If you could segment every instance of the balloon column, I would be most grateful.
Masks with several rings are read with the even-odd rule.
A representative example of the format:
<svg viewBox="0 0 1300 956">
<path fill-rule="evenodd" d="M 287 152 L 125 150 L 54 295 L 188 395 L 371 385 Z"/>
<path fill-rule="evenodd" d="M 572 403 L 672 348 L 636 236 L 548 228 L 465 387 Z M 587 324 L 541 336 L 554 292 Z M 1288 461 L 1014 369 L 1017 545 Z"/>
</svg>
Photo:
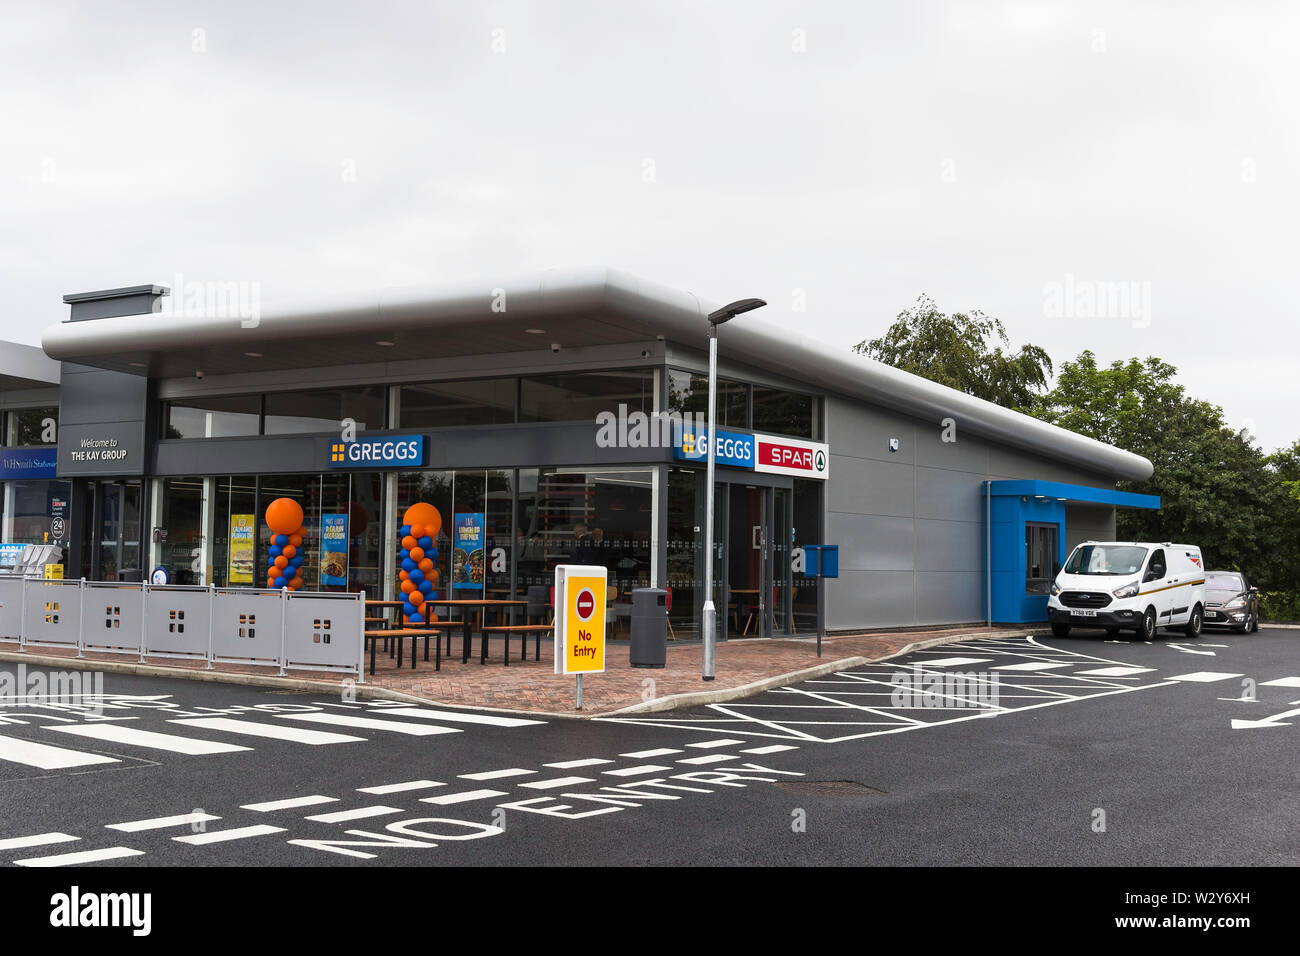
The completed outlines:
<svg viewBox="0 0 1300 956">
<path fill-rule="evenodd" d="M 435 543 L 442 524 L 441 515 L 434 506 L 421 502 L 408 507 L 403 516 L 403 524 L 399 532 L 401 539 L 399 582 L 404 603 L 403 612 L 409 623 L 423 623 L 431 617 L 432 611 L 424 606 L 426 601 L 437 599 L 438 595 L 434 588 L 439 577 L 435 564 L 438 554 Z"/>
<path fill-rule="evenodd" d="M 269 560 L 267 584 L 268 588 L 286 588 L 295 591 L 301 588 L 303 581 L 301 569 L 304 559 L 302 549 L 304 537 L 304 515 L 301 506 L 292 498 L 278 498 L 269 504 L 265 513 L 266 523 L 273 535 L 268 552 Z"/>
</svg>

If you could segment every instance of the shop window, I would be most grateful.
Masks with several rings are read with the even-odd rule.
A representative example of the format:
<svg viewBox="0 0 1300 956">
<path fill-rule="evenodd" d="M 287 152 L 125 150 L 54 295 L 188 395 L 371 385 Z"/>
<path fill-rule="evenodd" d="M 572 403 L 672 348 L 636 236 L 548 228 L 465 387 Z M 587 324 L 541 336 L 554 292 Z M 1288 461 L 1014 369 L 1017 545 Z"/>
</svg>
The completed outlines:
<svg viewBox="0 0 1300 956">
<path fill-rule="evenodd" d="M 694 414 L 707 417 L 708 409 L 708 376 L 680 370 L 669 370 L 667 410 L 685 415 Z M 716 421 L 718 427 L 748 428 L 748 387 L 745 383 L 720 378 L 717 382 Z"/>
<path fill-rule="evenodd" d="M 524 422 L 575 421 L 594 421 L 601 412 L 618 413 L 620 404 L 626 405 L 629 413 L 638 410 L 647 413 L 653 412 L 654 372 L 651 368 L 630 370 L 577 373 L 523 378 L 521 382 L 520 401 L 520 420 Z"/>
<path fill-rule="evenodd" d="M 479 425 L 508 424 L 515 422 L 517 379 L 502 379 L 424 384 L 404 387 L 400 391 L 400 428 L 434 428 Z"/>
<path fill-rule="evenodd" d="M 265 397 L 264 434 L 339 433 L 346 418 L 355 422 L 357 431 L 384 428 L 387 388 L 380 386 L 360 388 L 321 390 L 317 391 L 268 393 Z"/>
<path fill-rule="evenodd" d="M 1027 523 L 1025 532 L 1026 554 L 1026 594 L 1047 594 L 1051 584 L 1059 570 L 1058 555 L 1058 526 L 1053 524 L 1039 524 Z"/>
<path fill-rule="evenodd" d="M 202 576 L 202 514 L 204 481 L 202 477 L 165 478 L 161 483 L 161 522 L 152 535 L 155 540 L 154 562 L 168 569 L 171 583 L 185 585 L 201 585 L 205 583 Z"/>
<path fill-rule="evenodd" d="M 810 395 L 759 386 L 755 386 L 753 392 L 753 429 L 758 432 L 767 432 L 809 439 L 819 438 L 820 426 L 818 419 L 819 400 Z"/>
<path fill-rule="evenodd" d="M 214 514 L 212 572 L 213 582 L 219 586 L 264 586 L 264 568 L 258 566 L 257 545 L 257 529 L 258 525 L 256 483 L 253 477 L 223 477 L 216 480 L 216 499 L 213 509 Z"/>
<path fill-rule="evenodd" d="M 4 444 L 11 446 L 57 445 L 57 430 L 59 410 L 57 406 L 42 407 L 9 411 L 5 417 Z"/>
<path fill-rule="evenodd" d="M 165 438 L 177 439 L 254 436 L 259 434 L 261 395 L 240 395 L 193 399 L 168 403 L 166 410 Z"/>
<path fill-rule="evenodd" d="M 3 541 L 12 544 L 32 544 L 47 543 L 52 515 L 66 515 L 71 491 L 71 483 L 63 480 L 49 479 L 4 481 L 3 503 L 4 507 Z M 67 546 L 67 537 L 58 543 Z"/>
</svg>

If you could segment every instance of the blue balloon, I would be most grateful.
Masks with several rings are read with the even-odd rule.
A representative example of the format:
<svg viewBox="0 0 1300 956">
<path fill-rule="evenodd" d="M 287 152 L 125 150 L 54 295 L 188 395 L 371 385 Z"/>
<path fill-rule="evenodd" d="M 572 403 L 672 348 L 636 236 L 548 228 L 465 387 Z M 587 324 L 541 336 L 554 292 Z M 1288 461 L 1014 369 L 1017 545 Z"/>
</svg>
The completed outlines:
<svg viewBox="0 0 1300 956">
<path fill-rule="evenodd" d="M 427 549 L 433 547 L 434 543 L 433 538 L 427 535 L 419 538 L 418 541 L 419 546 L 423 549 Z"/>
<path fill-rule="evenodd" d="M 289 544 L 289 536 L 284 534 L 277 534 L 274 539 L 274 544 L 282 547 Z"/>
<path fill-rule="evenodd" d="M 408 601 L 404 603 L 403 610 L 408 617 L 418 612 L 417 611 L 416 606 Z"/>
<path fill-rule="evenodd" d="M 399 537 L 403 538 L 410 535 L 410 531 L 411 529 L 409 524 L 401 526 L 399 530 Z"/>
<path fill-rule="evenodd" d="M 418 589 L 427 597 L 433 592 L 433 582 L 427 579 L 426 579 L 418 583 Z"/>
<path fill-rule="evenodd" d="M 299 572 L 299 568 L 291 565 L 284 569 L 283 575 L 286 579 L 291 580 L 297 576 Z"/>
<path fill-rule="evenodd" d="M 409 559 L 411 557 L 409 549 L 403 548 L 399 551 L 399 558 L 403 560 Z"/>
<path fill-rule="evenodd" d="M 273 545 L 269 548 L 268 553 L 271 558 L 278 557 L 282 552 L 282 548 L 277 545 Z"/>
<path fill-rule="evenodd" d="M 427 594 L 426 599 L 429 600 L 437 600 L 439 596 L 438 592 L 436 590 L 432 590 Z"/>
<path fill-rule="evenodd" d="M 304 558 L 300 552 L 294 556 L 289 562 L 290 566 L 296 568 L 300 568 L 304 562 Z"/>
<path fill-rule="evenodd" d="M 273 588 L 282 588 L 287 585 L 287 581 L 284 577 L 280 576 L 281 577 L 276 577 L 273 583 Z"/>
<path fill-rule="evenodd" d="M 424 616 L 418 612 L 406 615 L 409 623 L 424 623 Z"/>
<path fill-rule="evenodd" d="M 436 562 L 438 555 L 438 549 L 436 547 L 426 550 L 426 557 L 428 557 Z"/>
<path fill-rule="evenodd" d="M 418 586 L 425 578 L 424 573 L 417 568 L 409 571 L 409 579 L 414 582 Z"/>
<path fill-rule="evenodd" d="M 418 569 L 417 562 L 408 557 L 401 561 L 401 567 L 408 572 L 412 572 Z"/>
</svg>

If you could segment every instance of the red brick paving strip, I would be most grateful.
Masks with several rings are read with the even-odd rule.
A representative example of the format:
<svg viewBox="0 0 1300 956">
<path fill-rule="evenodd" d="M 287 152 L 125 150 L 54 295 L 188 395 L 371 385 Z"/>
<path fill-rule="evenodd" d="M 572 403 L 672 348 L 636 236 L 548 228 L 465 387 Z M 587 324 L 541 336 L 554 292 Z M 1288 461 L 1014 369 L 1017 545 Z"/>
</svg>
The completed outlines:
<svg viewBox="0 0 1300 956">
<path fill-rule="evenodd" d="M 738 687 L 836 660 L 857 657 L 877 659 L 895 654 L 910 643 L 949 636 L 1014 636 L 1026 633 L 1024 628 L 987 628 L 975 626 L 937 630 L 916 630 L 827 637 L 821 658 L 817 658 L 813 640 L 759 639 L 730 641 L 717 645 L 715 681 L 701 680 L 701 645 L 669 645 L 664 669 L 634 669 L 628 664 L 629 645 L 609 644 L 606 673 L 585 676 L 583 716 L 606 713 L 644 702 L 648 687 L 655 698 Z M 540 661 L 533 661 L 533 642 L 528 643 L 529 660 L 519 661 L 519 640 L 512 641 L 513 658 L 508 668 L 502 665 L 502 640 L 491 642 L 489 664 L 479 665 L 477 640 L 469 664 L 460 663 L 460 636 L 453 639 L 453 660 L 444 659 L 441 672 L 435 671 L 432 658 L 412 669 L 407 656 L 401 671 L 380 645 L 376 658 L 376 674 L 366 676 L 366 685 L 397 691 L 437 703 L 467 707 L 484 707 L 554 714 L 575 714 L 575 677 L 554 676 L 551 642 L 543 640 Z M 214 673 L 277 677 L 278 668 L 224 663 L 214 667 Z M 146 657 L 145 664 L 188 672 L 204 670 L 207 662 Z M 290 669 L 285 679 L 341 683 L 347 674 Z M 34 656 L 76 659 L 75 649 L 32 647 L 26 652 Z M 138 662 L 137 656 L 86 652 L 82 661 Z M 22 660 L 16 644 L 0 643 L 0 650 L 9 661 Z"/>
</svg>

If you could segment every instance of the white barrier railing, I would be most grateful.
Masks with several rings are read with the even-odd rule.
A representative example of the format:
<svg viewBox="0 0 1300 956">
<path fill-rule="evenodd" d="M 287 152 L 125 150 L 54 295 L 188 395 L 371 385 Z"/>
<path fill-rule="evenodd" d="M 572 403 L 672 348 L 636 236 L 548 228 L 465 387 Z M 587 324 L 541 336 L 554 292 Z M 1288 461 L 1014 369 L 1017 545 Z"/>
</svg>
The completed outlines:
<svg viewBox="0 0 1300 956">
<path fill-rule="evenodd" d="M 0 575 L 0 641 L 17 642 L 20 647 L 76 647 L 79 657 L 85 650 L 103 652 L 207 661 L 209 670 L 216 662 L 278 667 L 282 675 L 289 669 L 336 670 L 356 673 L 364 683 L 364 592 L 298 592 L 245 588 L 56 580 Z"/>
</svg>

